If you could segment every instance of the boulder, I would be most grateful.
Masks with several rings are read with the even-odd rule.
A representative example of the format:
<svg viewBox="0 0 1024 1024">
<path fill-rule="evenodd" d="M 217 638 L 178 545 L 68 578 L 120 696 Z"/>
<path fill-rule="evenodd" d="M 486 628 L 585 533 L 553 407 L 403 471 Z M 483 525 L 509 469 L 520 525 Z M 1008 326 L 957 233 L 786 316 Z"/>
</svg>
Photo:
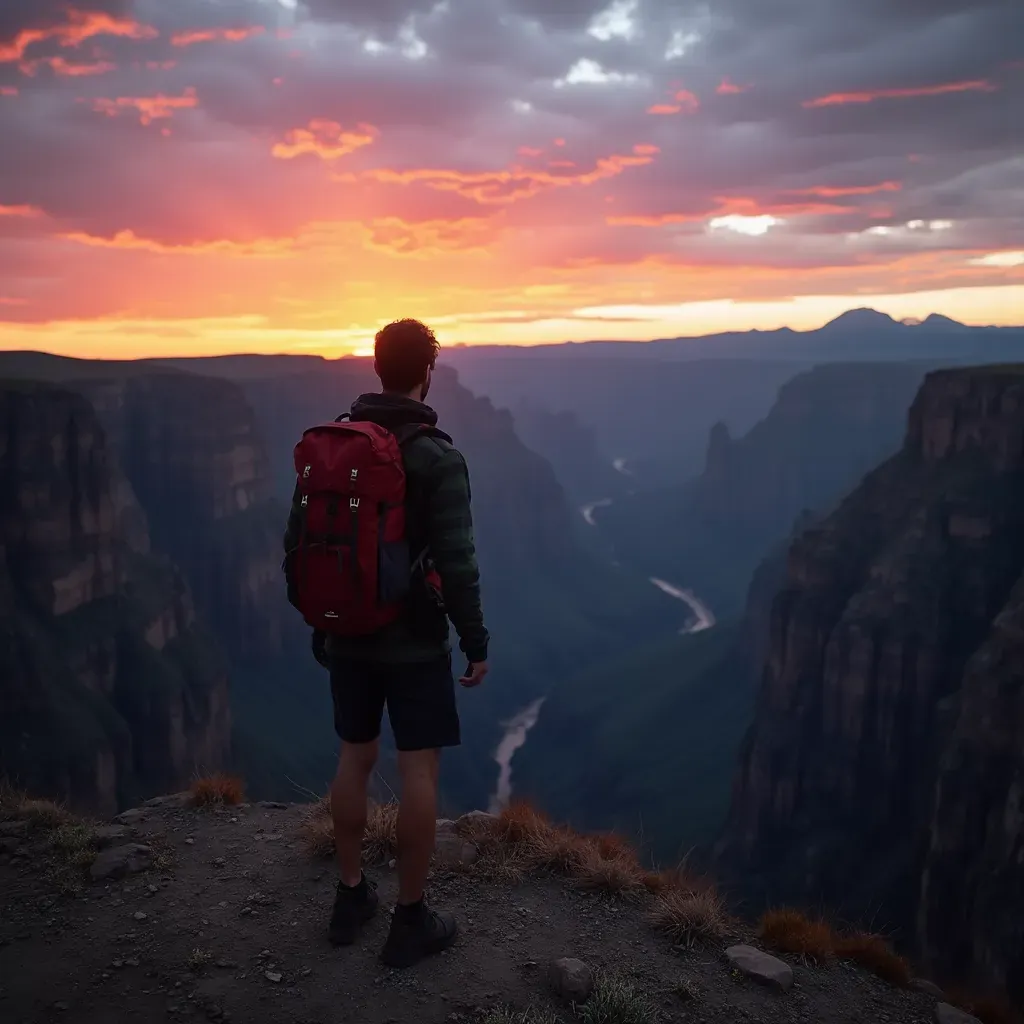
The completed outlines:
<svg viewBox="0 0 1024 1024">
<path fill-rule="evenodd" d="M 498 822 L 498 816 L 482 811 L 470 811 L 456 820 L 454 829 L 459 832 L 487 831 Z"/>
<path fill-rule="evenodd" d="M 140 823 L 146 819 L 147 815 L 147 809 L 143 807 L 137 807 L 125 811 L 116 816 L 115 821 L 125 825 L 135 825 Z"/>
<path fill-rule="evenodd" d="M 90 868 L 90 873 L 93 881 L 98 881 L 118 878 L 145 870 L 152 865 L 152 847 L 139 844 L 124 844 L 126 845 L 111 847 L 100 851 Z"/>
<path fill-rule="evenodd" d="M 114 824 L 115 825 L 104 825 L 95 827 L 92 832 L 97 845 L 100 849 L 112 846 L 128 838 L 131 834 L 131 830 L 127 826 Z"/>
<path fill-rule="evenodd" d="M 548 984 L 556 996 L 566 1002 L 578 1005 L 583 1004 L 592 994 L 594 987 L 594 975 L 589 966 L 576 958 L 563 958 L 550 963 L 548 970 Z"/>
<path fill-rule="evenodd" d="M 979 1019 L 947 1003 L 943 1002 L 938 1004 L 935 1009 L 934 1017 L 936 1024 L 981 1024 Z"/>
<path fill-rule="evenodd" d="M 476 846 L 456 834 L 442 834 L 437 837 L 435 848 L 435 860 L 439 865 L 447 867 L 470 866 L 477 860 L 479 853 Z"/>
<path fill-rule="evenodd" d="M 779 991 L 787 991 L 792 987 L 794 980 L 792 968 L 780 959 L 748 945 L 736 945 L 727 949 L 725 954 L 731 965 L 746 976 L 761 984 L 771 987 Z"/>
</svg>

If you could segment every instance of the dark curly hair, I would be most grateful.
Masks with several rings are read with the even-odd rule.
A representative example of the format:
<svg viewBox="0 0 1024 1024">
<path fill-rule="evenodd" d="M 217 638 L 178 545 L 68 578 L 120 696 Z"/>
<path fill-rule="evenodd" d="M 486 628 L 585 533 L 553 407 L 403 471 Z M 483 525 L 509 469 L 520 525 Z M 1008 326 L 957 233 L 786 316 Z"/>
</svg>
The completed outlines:
<svg viewBox="0 0 1024 1024">
<path fill-rule="evenodd" d="M 405 394 L 411 391 L 424 381 L 428 371 L 434 368 L 440 346 L 432 330 L 416 319 L 404 319 L 390 323 L 375 335 L 375 369 L 384 390 Z"/>
</svg>

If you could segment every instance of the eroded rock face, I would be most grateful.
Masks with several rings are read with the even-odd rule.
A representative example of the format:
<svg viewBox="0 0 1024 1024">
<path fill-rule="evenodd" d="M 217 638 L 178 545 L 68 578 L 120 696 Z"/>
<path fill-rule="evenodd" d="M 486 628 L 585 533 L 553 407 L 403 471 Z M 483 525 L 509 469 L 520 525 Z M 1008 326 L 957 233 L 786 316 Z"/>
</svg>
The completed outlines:
<svg viewBox="0 0 1024 1024">
<path fill-rule="evenodd" d="M 252 412 L 241 389 L 229 381 L 189 373 L 156 372 L 108 380 L 76 382 L 96 408 L 150 524 L 154 548 L 172 558 L 190 584 L 201 613 L 231 653 L 243 650 L 259 656 L 280 653 L 286 608 L 282 598 L 280 543 L 287 511 L 273 499 L 268 457 Z M 167 622 L 153 622 L 153 637 L 159 643 L 168 635 Z"/>
<path fill-rule="evenodd" d="M 853 916 L 881 908 L 907 945 L 914 945 L 940 973 L 1011 988 L 1024 984 L 1024 924 L 1006 908 L 1022 905 L 1024 885 L 1024 372 L 987 368 L 930 374 L 914 403 L 903 449 L 878 469 L 825 521 L 804 533 L 790 549 L 786 582 L 774 600 L 755 724 L 744 743 L 729 821 L 717 853 L 723 874 L 777 901 L 828 902 Z"/>
<path fill-rule="evenodd" d="M 49 386 L 9 384 L 0 389 L 0 769 L 34 792 L 53 795 L 88 809 L 110 814 L 137 795 L 181 786 L 198 765 L 221 766 L 228 752 L 230 730 L 227 685 L 214 651 L 196 630 L 191 595 L 175 568 L 152 554 L 146 518 L 113 455 L 93 409 L 83 397 Z"/>
</svg>

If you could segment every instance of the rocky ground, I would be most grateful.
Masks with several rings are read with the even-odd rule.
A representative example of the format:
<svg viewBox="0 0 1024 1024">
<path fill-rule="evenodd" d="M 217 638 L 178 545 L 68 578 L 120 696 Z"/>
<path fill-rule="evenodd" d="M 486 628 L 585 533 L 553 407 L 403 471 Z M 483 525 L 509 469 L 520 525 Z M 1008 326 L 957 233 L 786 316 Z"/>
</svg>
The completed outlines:
<svg viewBox="0 0 1024 1024">
<path fill-rule="evenodd" d="M 298 834 L 306 807 L 265 803 L 201 810 L 167 799 L 126 813 L 99 831 L 99 857 L 76 860 L 79 838 L 72 825 L 50 832 L 25 819 L 0 822 L 0 1019 L 9 1024 L 54 1020 L 84 1022 L 225 1020 L 314 1024 L 573 1020 L 576 1012 L 586 1024 L 644 1024 L 648 1022 L 788 1022 L 925 1024 L 938 1018 L 936 995 L 898 989 L 841 961 L 817 968 L 790 957 L 793 985 L 784 991 L 743 974 L 742 953 L 726 957 L 726 948 L 753 938 L 739 934 L 715 944 L 676 949 L 653 931 L 644 907 L 577 890 L 564 880 L 539 878 L 513 883 L 486 882 L 470 873 L 439 871 L 431 886 L 432 901 L 457 913 L 463 933 L 453 950 L 406 972 L 388 970 L 377 961 L 396 888 L 395 873 L 386 866 L 370 874 L 379 881 L 382 911 L 353 948 L 333 949 L 324 935 L 336 877 L 330 860 L 312 860 Z M 590 1010 L 575 1011 L 553 995 L 553 985 L 587 984 L 590 971 L 612 993 L 617 983 L 631 993 L 628 1006 L 592 1001 Z M 561 958 L 575 958 L 586 965 L 551 966 Z M 54 861 L 55 840 L 71 860 Z"/>
</svg>

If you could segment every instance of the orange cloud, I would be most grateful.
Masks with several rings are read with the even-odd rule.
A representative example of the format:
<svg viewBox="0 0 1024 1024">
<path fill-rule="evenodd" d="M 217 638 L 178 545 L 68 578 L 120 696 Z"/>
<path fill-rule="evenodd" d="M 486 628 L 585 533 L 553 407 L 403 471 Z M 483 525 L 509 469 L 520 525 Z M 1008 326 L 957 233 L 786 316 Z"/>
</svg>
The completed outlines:
<svg viewBox="0 0 1024 1024">
<path fill-rule="evenodd" d="M 831 94 L 803 102 L 804 108 L 814 108 L 838 105 L 870 103 L 880 99 L 921 97 L 972 91 L 991 92 L 998 90 L 998 86 L 986 80 L 967 81 L 912 88 L 875 90 L 869 91 Z"/>
<path fill-rule="evenodd" d="M 689 90 L 683 89 L 674 93 L 673 102 L 656 104 L 647 109 L 647 113 L 657 115 L 673 115 L 681 112 L 694 113 L 700 108 L 700 102 L 696 95 Z"/>
<path fill-rule="evenodd" d="M 538 157 L 542 155 L 543 149 L 526 146 L 520 146 L 517 150 L 518 155 L 526 157 Z"/>
<path fill-rule="evenodd" d="M 67 11 L 67 22 L 47 27 L 22 30 L 13 40 L 0 44 L 0 63 L 18 61 L 23 58 L 28 48 L 35 43 L 51 39 L 56 40 L 61 46 L 73 47 L 90 38 L 101 35 L 111 35 L 125 38 L 140 39 L 155 38 L 159 33 L 153 28 L 130 19 L 120 18 L 103 12 L 83 11 L 72 8 Z"/>
<path fill-rule="evenodd" d="M 42 215 L 42 210 L 36 207 L 29 205 L 4 205 L 0 204 L 0 217 L 34 218 Z"/>
<path fill-rule="evenodd" d="M 824 198 L 832 198 L 861 195 L 869 195 L 884 192 L 901 191 L 902 183 L 898 181 L 884 181 L 874 185 L 843 187 L 815 186 L 810 188 L 797 190 L 790 190 L 789 194 L 796 195 L 806 195 Z"/>
<path fill-rule="evenodd" d="M 250 255 L 283 255 L 294 248 L 294 242 L 291 238 L 275 239 L 267 238 L 244 242 L 222 239 L 184 243 L 167 243 L 137 235 L 130 229 L 117 232 L 112 236 L 97 236 L 82 232 L 67 233 L 59 236 L 62 240 L 96 248 L 143 251 L 165 255 L 191 255 L 214 254 Z"/>
<path fill-rule="evenodd" d="M 147 70 L 169 70 L 174 68 L 178 65 L 176 60 L 151 60 L 146 62 L 145 66 Z"/>
<path fill-rule="evenodd" d="M 22 62 L 19 66 L 22 73 L 30 77 L 34 77 L 40 66 L 48 66 L 57 75 L 63 77 L 80 77 L 104 74 L 116 69 L 116 65 L 107 61 L 97 61 L 89 63 L 80 63 L 70 62 L 59 56 L 50 56 Z"/>
<path fill-rule="evenodd" d="M 115 117 L 125 110 L 134 110 L 138 112 L 140 123 L 149 126 L 154 120 L 170 118 L 176 110 L 194 108 L 198 106 L 198 100 L 194 88 L 188 88 L 181 96 L 168 96 L 161 94 L 150 97 L 134 97 L 98 98 L 91 101 L 92 110 L 110 117 Z"/>
<path fill-rule="evenodd" d="M 0 89 L 0 96 L 9 97 L 14 97 L 19 95 L 19 90 L 17 87 L 7 86 L 2 86 Z"/>
<path fill-rule="evenodd" d="M 740 94 L 748 90 L 749 86 L 741 86 L 734 83 L 730 82 L 728 78 L 724 78 L 716 88 L 716 93 L 720 95 L 731 95 Z"/>
<path fill-rule="evenodd" d="M 171 37 L 172 46 L 185 47 L 205 42 L 219 41 L 238 42 L 266 33 L 266 27 L 259 25 L 245 27 L 233 28 L 225 27 L 195 30 L 188 30 L 177 33 Z"/>
<path fill-rule="evenodd" d="M 314 119 L 304 128 L 293 129 L 286 133 L 286 141 L 275 144 L 272 149 L 272 155 L 280 159 L 292 159 L 307 153 L 315 155 L 326 161 L 332 161 L 351 154 L 357 150 L 373 143 L 379 134 L 378 129 L 372 125 L 359 123 L 354 131 L 346 131 L 338 122 L 322 119 Z"/>
<path fill-rule="evenodd" d="M 363 177 L 385 184 L 408 185 L 418 182 L 439 191 L 451 191 L 482 205 L 507 204 L 535 196 L 545 189 L 589 184 L 621 174 L 628 167 L 648 165 L 658 147 L 635 145 L 633 155 L 616 154 L 598 159 L 593 169 L 575 174 L 555 174 L 545 170 L 518 167 L 508 170 L 476 172 L 464 172 L 452 169 L 428 168 L 399 171 L 385 168 L 372 169 L 363 173 Z M 339 176 L 340 180 L 356 180 L 356 176 Z"/>
<path fill-rule="evenodd" d="M 442 219 L 418 222 L 409 222 L 397 217 L 378 218 L 366 226 L 366 244 L 371 248 L 385 251 L 393 255 L 404 256 L 426 256 L 434 252 L 463 252 L 485 249 L 496 241 L 500 234 L 493 221 L 486 218 L 464 218 L 449 220 Z"/>
</svg>

